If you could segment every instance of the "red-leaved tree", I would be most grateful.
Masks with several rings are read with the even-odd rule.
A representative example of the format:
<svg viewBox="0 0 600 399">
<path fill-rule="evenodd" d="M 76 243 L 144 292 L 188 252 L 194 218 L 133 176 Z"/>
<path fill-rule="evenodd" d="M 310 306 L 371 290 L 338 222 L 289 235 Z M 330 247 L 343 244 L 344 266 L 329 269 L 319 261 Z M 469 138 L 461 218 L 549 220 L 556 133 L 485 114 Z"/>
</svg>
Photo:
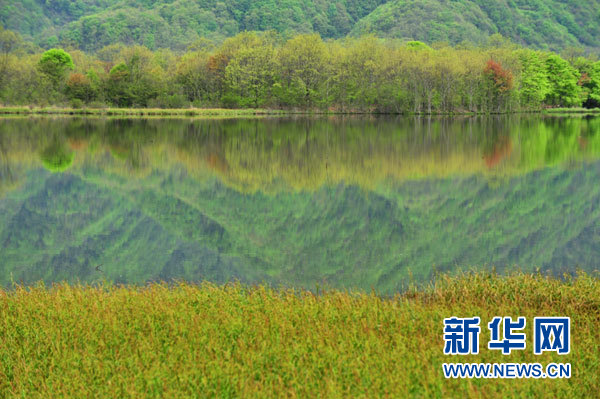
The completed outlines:
<svg viewBox="0 0 600 399">
<path fill-rule="evenodd" d="M 493 106 L 498 112 L 504 104 L 509 94 L 513 87 L 513 76 L 510 70 L 503 68 L 501 64 L 491 59 L 487 63 L 484 69 L 484 74 L 487 78 L 490 85 L 490 95 L 492 102 L 492 108 Z"/>
</svg>

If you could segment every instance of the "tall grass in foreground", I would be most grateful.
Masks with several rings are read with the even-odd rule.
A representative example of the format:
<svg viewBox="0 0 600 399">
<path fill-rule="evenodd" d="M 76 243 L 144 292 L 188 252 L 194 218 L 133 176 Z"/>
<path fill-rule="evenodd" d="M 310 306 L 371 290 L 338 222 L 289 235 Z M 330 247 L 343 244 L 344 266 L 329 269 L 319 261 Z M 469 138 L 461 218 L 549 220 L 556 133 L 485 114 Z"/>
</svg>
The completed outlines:
<svg viewBox="0 0 600 399">
<path fill-rule="evenodd" d="M 456 397 L 505 397 L 596 398 L 600 389 L 600 279 L 584 274 L 563 281 L 535 275 L 516 274 L 505 278 L 483 273 L 438 278 L 436 284 L 424 289 L 412 289 L 391 299 L 371 294 L 333 291 L 315 295 L 309 292 L 229 285 L 152 284 L 144 287 L 88 286 L 19 287 L 0 293 L 0 397 L 56 398 L 61 397 L 303 397 L 307 398 L 326 397 Z M 567 380 L 444 380 L 442 373 L 442 362 L 509 362 L 572 363 L 573 377 Z M 533 355 L 531 326 L 534 316 L 570 316 L 572 320 L 572 347 L 570 355 Z M 453 316 L 481 316 L 482 332 L 479 355 L 455 357 L 443 355 L 442 318 Z M 486 349 L 490 334 L 486 326 L 493 316 L 527 316 L 527 349 L 506 356 Z"/>
</svg>

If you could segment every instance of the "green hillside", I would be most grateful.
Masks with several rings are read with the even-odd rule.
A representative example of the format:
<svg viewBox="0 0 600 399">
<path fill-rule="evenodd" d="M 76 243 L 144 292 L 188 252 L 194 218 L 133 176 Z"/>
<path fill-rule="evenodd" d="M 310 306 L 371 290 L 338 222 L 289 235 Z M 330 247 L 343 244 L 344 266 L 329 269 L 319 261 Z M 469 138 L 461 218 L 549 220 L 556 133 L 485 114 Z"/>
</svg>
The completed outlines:
<svg viewBox="0 0 600 399">
<path fill-rule="evenodd" d="M 385 0 L 340 0 L 333 2 L 321 0 L 261 0 L 257 1 L 243 0 L 208 1 L 188 0 L 78 0 L 73 1 L 57 0 L 31 0 L 19 1 L 7 0 L 0 8 L 0 22 L 8 29 L 15 30 L 46 46 L 54 45 L 58 40 L 68 43 L 72 43 L 85 50 L 94 50 L 113 43 L 143 44 L 152 49 L 166 47 L 181 49 L 203 37 L 221 39 L 246 30 L 276 30 L 283 33 L 318 32 L 324 37 L 342 37 L 349 33 L 356 22 L 380 5 Z"/>
<path fill-rule="evenodd" d="M 571 0 L 567 1 L 539 0 L 496 1 L 482 0 L 439 1 L 429 0 L 394 0 L 382 5 L 356 24 L 353 30 L 353 34 L 374 33 L 383 37 L 408 38 L 427 42 L 444 41 L 456 43 L 464 41 L 479 42 L 485 37 L 498 32 L 518 43 L 544 49 L 559 49 L 570 46 L 600 47 L 600 2 L 596 0 Z"/>
<path fill-rule="evenodd" d="M 5 0 L 0 2 L 0 22 L 5 28 L 16 31 L 46 48 L 59 44 L 76 46 L 89 52 L 113 43 L 143 44 L 152 49 L 165 47 L 182 49 L 204 37 L 219 40 L 245 30 L 275 30 L 283 34 L 318 32 L 323 38 L 338 38 L 350 34 L 372 32 L 385 37 L 411 38 L 428 42 L 445 41 L 456 43 L 466 40 L 477 42 L 494 33 L 500 33 L 519 43 L 545 49 L 556 49 L 568 46 L 600 47 L 600 4 L 598 0 L 569 1 L 539 0 L 500 1 L 478 0 L 441 1 L 433 0 L 339 0 L 332 2 L 321 0 L 261 0 L 257 1 L 241 0 L 68 0 Z"/>
</svg>

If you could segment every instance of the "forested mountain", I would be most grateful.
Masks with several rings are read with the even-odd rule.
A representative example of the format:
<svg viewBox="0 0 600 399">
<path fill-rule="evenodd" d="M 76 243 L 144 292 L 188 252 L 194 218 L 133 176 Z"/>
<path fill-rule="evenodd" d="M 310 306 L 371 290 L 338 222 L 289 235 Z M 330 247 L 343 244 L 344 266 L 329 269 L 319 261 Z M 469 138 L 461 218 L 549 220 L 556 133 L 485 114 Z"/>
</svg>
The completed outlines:
<svg viewBox="0 0 600 399">
<path fill-rule="evenodd" d="M 84 50 L 95 50 L 112 43 L 143 44 L 151 49 L 165 47 L 181 49 L 203 37 L 220 40 L 246 30 L 266 31 L 273 30 L 283 33 L 304 33 L 317 32 L 323 37 L 342 37 L 349 33 L 357 21 L 367 15 L 386 0 L 338 0 L 334 2 L 323 0 L 257 0 L 83 0 L 1 0 L 0 21 L 5 28 L 17 31 L 33 39 L 44 47 L 53 46 L 60 42 L 73 44 Z"/>
<path fill-rule="evenodd" d="M 493 1 L 487 0 L 434 1 L 430 0 L 392 0 L 381 6 L 356 24 L 352 33 L 374 33 L 385 37 L 412 38 L 426 42 L 443 41 L 458 43 L 465 40 L 475 42 L 493 33 L 500 33 L 518 43 L 538 48 L 555 50 L 570 46 L 600 47 L 600 2 L 596 0 L 570 0 L 566 1 L 540 0 Z"/>
<path fill-rule="evenodd" d="M 333 2 L 322 0 L 221 0 L 0 0 L 0 24 L 47 48 L 57 45 L 72 45 L 91 52 L 112 43 L 142 44 L 152 49 L 165 47 L 182 49 L 202 38 L 221 40 L 245 30 L 274 30 L 286 34 L 316 32 L 325 38 L 338 38 L 350 34 L 357 35 L 369 32 L 385 37 L 408 38 L 427 42 L 446 41 L 455 44 L 465 40 L 477 42 L 494 33 L 500 33 L 518 43 L 544 49 L 559 49 L 569 46 L 600 48 L 600 0 L 522 0 L 510 1 L 464 0 L 453 1 L 441 0 L 337 0 Z"/>
</svg>

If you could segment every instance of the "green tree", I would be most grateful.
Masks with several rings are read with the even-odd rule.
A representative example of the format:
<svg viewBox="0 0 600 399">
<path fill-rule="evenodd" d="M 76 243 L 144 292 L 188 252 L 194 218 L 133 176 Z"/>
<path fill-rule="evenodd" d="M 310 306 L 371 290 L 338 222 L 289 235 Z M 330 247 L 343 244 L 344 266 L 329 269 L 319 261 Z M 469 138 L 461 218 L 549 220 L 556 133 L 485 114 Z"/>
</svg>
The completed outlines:
<svg viewBox="0 0 600 399">
<path fill-rule="evenodd" d="M 258 43 L 248 46 L 243 44 L 234 52 L 232 57 L 225 69 L 225 80 L 227 87 L 227 92 L 223 100 L 226 105 L 231 106 L 250 106 L 257 107 L 265 105 L 270 99 L 271 90 L 274 82 L 275 59 L 274 54 L 274 50 L 271 44 L 259 38 Z"/>
<path fill-rule="evenodd" d="M 335 88 L 335 94 L 337 102 L 342 108 L 349 107 L 363 109 L 369 109 L 375 105 L 382 79 L 382 67 L 384 60 L 385 49 L 374 36 L 369 36 L 348 42 L 346 48 L 340 49 L 333 63 L 333 68 L 331 80 Z"/>
<path fill-rule="evenodd" d="M 94 99 L 97 94 L 93 83 L 91 79 L 86 75 L 79 73 L 74 73 L 69 76 L 66 85 L 66 92 L 70 99 L 77 99 L 87 103 Z"/>
<path fill-rule="evenodd" d="M 565 60 L 555 54 L 549 54 L 545 61 L 546 69 L 550 85 L 550 89 L 545 101 L 548 105 L 569 106 L 576 106 L 581 105 L 580 93 L 581 89 L 578 83 L 580 77 L 578 71 L 574 68 Z"/>
<path fill-rule="evenodd" d="M 134 97 L 130 90 L 129 82 L 130 80 L 130 72 L 128 66 L 124 63 L 119 63 L 112 68 L 109 73 L 106 85 L 106 90 L 110 101 L 120 107 L 131 106 L 134 102 Z"/>
<path fill-rule="evenodd" d="M 585 84 L 589 92 L 587 100 L 586 98 L 585 106 L 589 108 L 600 108 L 600 61 L 595 61 L 597 62 L 593 63 L 589 71 L 588 80 Z"/>
<path fill-rule="evenodd" d="M 578 83 L 582 90 L 581 94 L 583 101 L 583 106 L 587 108 L 596 108 L 600 107 L 600 61 L 595 61 L 582 57 L 578 57 L 573 63 L 574 67 L 579 71 L 580 75 Z"/>
<path fill-rule="evenodd" d="M 6 30 L 0 25 L 0 92 L 1 94 L 5 86 L 5 82 L 11 79 L 10 70 L 9 66 L 14 56 L 14 51 L 22 45 L 22 40 L 19 35 L 9 30 Z"/>
<path fill-rule="evenodd" d="M 220 97 L 220 93 L 217 87 L 214 74 L 211 67 L 214 63 L 214 57 L 204 51 L 194 51 L 185 54 L 178 62 L 176 68 L 176 80 L 182 87 L 184 93 L 189 101 L 205 104 L 214 104 Z"/>
<path fill-rule="evenodd" d="M 123 49 L 122 58 L 124 59 L 129 71 L 129 89 L 133 97 L 134 104 L 140 106 L 147 106 L 149 100 L 158 96 L 161 91 L 164 80 L 164 71 L 157 62 L 153 53 L 147 48 L 140 46 Z"/>
<path fill-rule="evenodd" d="M 405 43 L 406 48 L 416 50 L 432 50 L 432 48 L 426 44 L 420 41 L 409 41 Z"/>
<path fill-rule="evenodd" d="M 525 107 L 539 107 L 550 92 L 550 82 L 547 69 L 544 60 L 545 57 L 539 52 L 528 50 L 522 50 L 520 54 L 520 58 L 522 65 L 520 84 L 520 94 L 521 104 Z"/>
<path fill-rule="evenodd" d="M 118 58 L 122 61 L 116 65 L 110 70 L 107 85 L 107 91 L 111 99 L 119 106 L 148 106 L 149 101 L 157 97 L 160 93 L 164 91 L 165 75 L 164 71 L 157 62 L 153 53 L 145 47 L 139 46 L 123 48 Z"/>
<path fill-rule="evenodd" d="M 282 85 L 282 93 L 281 98 L 289 105 L 298 105 L 310 107 L 320 100 L 320 92 L 326 78 L 327 68 L 327 56 L 326 47 L 318 34 L 312 34 L 310 35 L 298 35 L 287 41 L 280 50 L 278 55 L 280 84 Z"/>
<path fill-rule="evenodd" d="M 48 77 L 54 85 L 57 88 L 64 80 L 68 72 L 69 71 L 74 69 L 74 65 L 71 57 L 68 53 L 61 49 L 51 49 L 43 53 L 38 64 L 40 71 Z"/>
</svg>

